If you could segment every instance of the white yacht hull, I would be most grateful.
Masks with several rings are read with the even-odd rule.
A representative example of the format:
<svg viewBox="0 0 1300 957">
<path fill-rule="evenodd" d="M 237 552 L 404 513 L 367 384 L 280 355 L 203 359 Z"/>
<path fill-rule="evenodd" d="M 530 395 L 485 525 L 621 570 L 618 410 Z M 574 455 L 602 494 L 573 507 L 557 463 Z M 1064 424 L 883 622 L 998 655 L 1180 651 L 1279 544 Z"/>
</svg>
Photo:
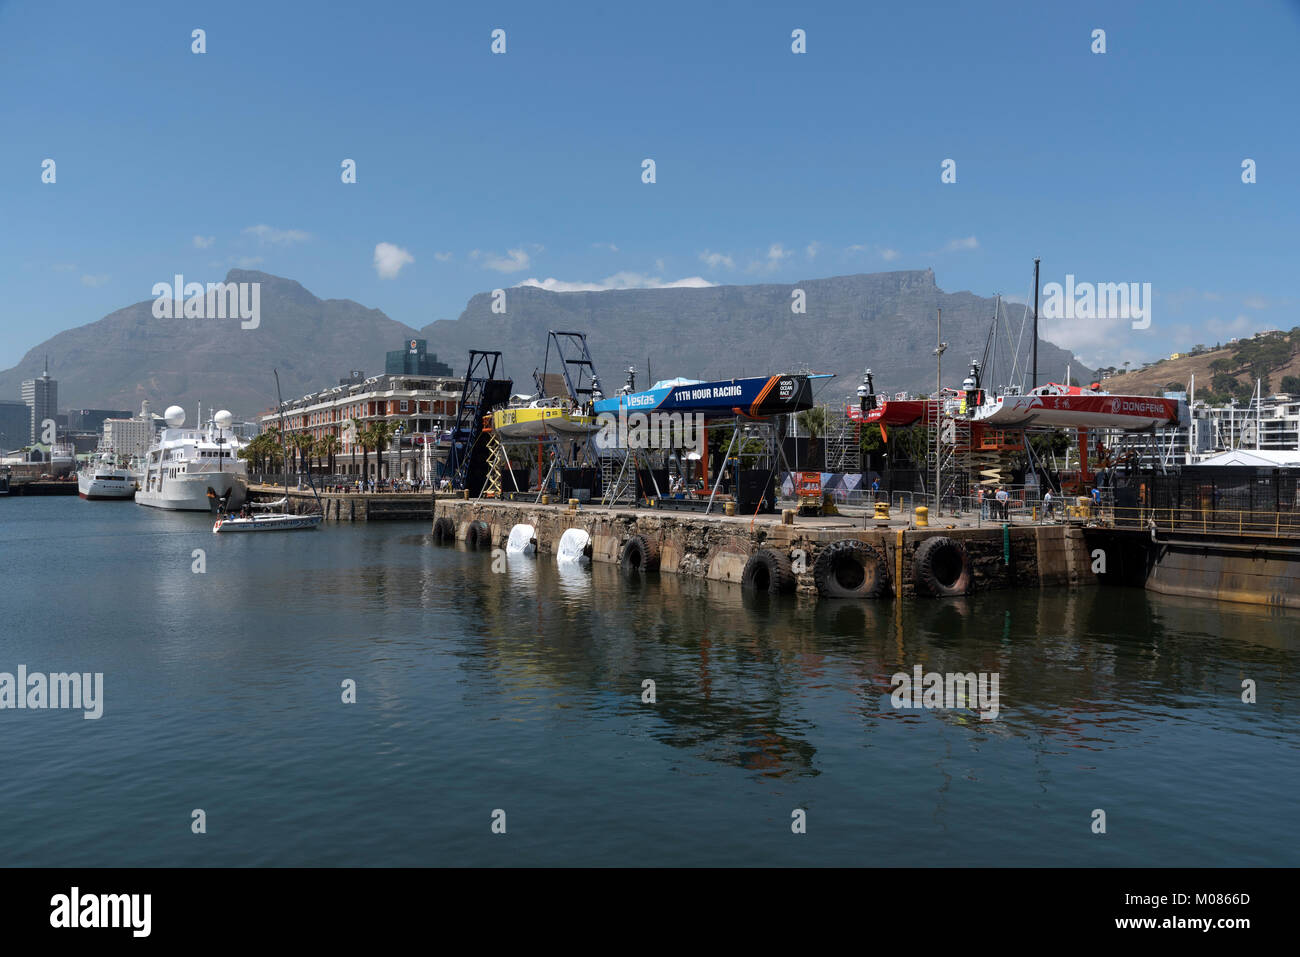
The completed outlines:
<svg viewBox="0 0 1300 957">
<path fill-rule="evenodd" d="M 88 475 L 83 471 L 78 473 L 78 492 L 80 497 L 89 500 L 128 500 L 134 496 L 138 483 L 136 475 L 126 471 L 118 470 L 113 472 Z"/>
<path fill-rule="evenodd" d="M 266 531 L 313 529 L 320 525 L 323 517 L 320 513 L 299 515 L 279 513 L 252 516 L 247 518 L 224 516 L 217 519 L 213 527 L 213 533 L 257 532 Z"/>
<path fill-rule="evenodd" d="M 192 474 L 184 474 L 173 477 L 163 476 L 145 484 L 135 495 L 135 502 L 141 505 L 170 510 L 211 511 L 212 505 L 208 494 L 210 489 L 218 497 L 231 493 L 227 508 L 237 508 L 243 504 L 246 496 L 247 486 L 245 475 L 232 473 L 201 472 Z"/>
</svg>

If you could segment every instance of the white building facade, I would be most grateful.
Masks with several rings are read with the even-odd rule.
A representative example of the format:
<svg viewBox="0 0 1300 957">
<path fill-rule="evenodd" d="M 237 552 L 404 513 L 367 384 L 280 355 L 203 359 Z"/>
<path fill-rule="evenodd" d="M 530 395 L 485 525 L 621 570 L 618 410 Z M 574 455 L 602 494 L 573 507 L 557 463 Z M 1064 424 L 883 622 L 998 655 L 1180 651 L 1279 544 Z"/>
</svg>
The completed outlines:
<svg viewBox="0 0 1300 957">
<path fill-rule="evenodd" d="M 356 478 L 401 479 L 416 483 L 433 476 L 432 451 L 439 434 L 454 427 L 462 388 L 461 379 L 437 376 L 401 375 L 380 375 L 318 392 L 284 403 L 283 426 L 286 438 L 305 432 L 317 442 L 329 436 L 337 437 L 340 450 L 334 454 L 334 474 Z M 378 422 L 390 423 L 396 431 L 380 462 L 373 448 L 367 454 L 358 440 L 359 432 Z M 263 431 L 281 426 L 281 413 L 271 409 L 259 417 Z"/>
</svg>

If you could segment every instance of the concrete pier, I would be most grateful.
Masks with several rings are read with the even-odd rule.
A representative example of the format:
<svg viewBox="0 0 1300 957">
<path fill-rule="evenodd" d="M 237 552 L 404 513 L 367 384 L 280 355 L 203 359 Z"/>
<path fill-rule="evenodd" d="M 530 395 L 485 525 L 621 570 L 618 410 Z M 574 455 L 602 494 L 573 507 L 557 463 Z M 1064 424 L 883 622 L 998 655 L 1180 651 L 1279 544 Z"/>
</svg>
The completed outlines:
<svg viewBox="0 0 1300 957">
<path fill-rule="evenodd" d="M 819 552 L 841 541 L 856 541 L 870 546 L 883 560 L 891 593 L 907 596 L 916 594 L 913 562 L 918 547 L 926 540 L 941 535 L 958 541 L 969 557 L 973 589 L 1056 585 L 1093 585 L 1096 581 L 1082 528 L 1076 525 L 977 526 L 939 518 L 927 528 L 914 528 L 906 517 L 878 523 L 869 516 L 796 517 L 793 524 L 782 524 L 779 516 L 729 516 L 662 509 L 623 507 L 588 507 L 572 512 L 568 506 L 446 499 L 436 502 L 434 521 L 445 518 L 453 524 L 457 541 L 464 541 L 472 523 L 485 524 L 492 547 L 504 547 L 512 527 L 520 523 L 534 526 L 539 554 L 553 553 L 561 535 L 569 528 L 583 529 L 592 537 L 592 561 L 618 563 L 627 541 L 641 535 L 658 550 L 660 572 L 738 583 L 750 557 L 763 548 L 792 557 L 798 592 L 814 596 L 820 593 L 813 573 Z"/>
<path fill-rule="evenodd" d="M 433 516 L 433 497 L 430 492 L 392 493 L 322 493 L 318 495 L 326 522 L 398 521 L 430 521 Z M 289 489 L 285 511 L 298 514 L 317 511 L 316 497 L 311 490 Z M 256 485 L 249 487 L 249 500 L 256 502 L 274 501 L 287 496 L 283 487 Z"/>
</svg>

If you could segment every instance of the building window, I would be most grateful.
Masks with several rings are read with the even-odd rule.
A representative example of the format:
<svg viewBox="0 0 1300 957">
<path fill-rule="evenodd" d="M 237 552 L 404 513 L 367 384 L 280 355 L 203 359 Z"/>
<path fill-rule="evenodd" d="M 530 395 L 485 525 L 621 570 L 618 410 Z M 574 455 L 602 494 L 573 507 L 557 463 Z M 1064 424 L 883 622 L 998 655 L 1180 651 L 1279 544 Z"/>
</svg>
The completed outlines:
<svg viewBox="0 0 1300 957">
<path fill-rule="evenodd" d="M 400 412 L 404 413 L 408 411 L 408 402 L 409 401 L 405 400 L 400 401 L 399 410 Z"/>
</svg>

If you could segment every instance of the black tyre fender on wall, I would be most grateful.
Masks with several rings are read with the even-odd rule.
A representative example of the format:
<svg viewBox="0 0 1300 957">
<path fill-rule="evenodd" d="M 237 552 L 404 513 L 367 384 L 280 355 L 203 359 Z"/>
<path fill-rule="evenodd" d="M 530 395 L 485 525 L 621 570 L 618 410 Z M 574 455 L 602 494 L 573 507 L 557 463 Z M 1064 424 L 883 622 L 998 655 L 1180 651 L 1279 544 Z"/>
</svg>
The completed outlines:
<svg viewBox="0 0 1300 957">
<path fill-rule="evenodd" d="M 942 597 L 968 594 L 973 584 L 973 572 L 971 560 L 965 548 L 960 542 L 944 535 L 925 539 L 917 548 L 913 557 L 913 580 L 918 593 Z"/>
<path fill-rule="evenodd" d="M 637 535 L 629 539 L 624 545 L 621 551 L 619 564 L 621 569 L 624 573 L 637 573 L 654 571 L 658 570 L 660 557 L 657 545 L 651 543 L 645 536 Z"/>
<path fill-rule="evenodd" d="M 456 530 L 454 522 L 448 516 L 442 516 L 435 520 L 433 528 L 433 539 L 436 544 L 449 544 L 454 543 L 456 536 Z"/>
<path fill-rule="evenodd" d="M 491 532 L 489 526 L 484 521 L 474 521 L 469 524 L 465 539 L 466 547 L 473 549 L 491 547 Z"/>
<path fill-rule="evenodd" d="M 796 581 L 789 555 L 770 549 L 760 549 L 750 556 L 742 573 L 742 587 L 753 592 L 775 594 L 794 591 Z"/>
<path fill-rule="evenodd" d="M 814 562 L 813 575 L 819 594 L 827 598 L 878 598 L 888 593 L 890 585 L 886 563 L 878 552 L 863 542 L 852 540 L 844 540 L 820 549 Z"/>
</svg>

